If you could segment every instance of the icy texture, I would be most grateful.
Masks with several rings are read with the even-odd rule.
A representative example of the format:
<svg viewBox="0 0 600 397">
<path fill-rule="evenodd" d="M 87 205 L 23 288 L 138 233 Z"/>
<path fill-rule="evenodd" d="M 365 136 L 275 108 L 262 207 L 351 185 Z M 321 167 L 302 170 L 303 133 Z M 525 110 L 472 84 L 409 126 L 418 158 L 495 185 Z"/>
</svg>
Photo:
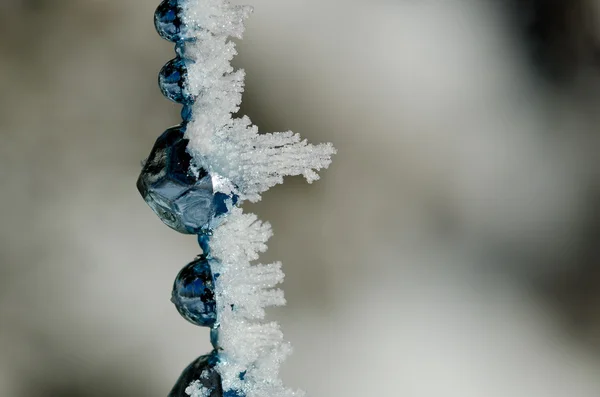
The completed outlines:
<svg viewBox="0 0 600 397">
<path fill-rule="evenodd" d="M 161 74 L 161 87 L 166 96 L 183 103 L 182 114 L 191 168 L 210 175 L 210 192 L 219 203 L 203 204 L 209 214 L 219 221 L 207 222 L 199 233 L 198 241 L 211 267 L 217 318 L 211 331 L 211 342 L 218 353 L 218 359 L 210 370 L 220 375 L 220 384 L 226 397 L 298 397 L 304 394 L 285 387 L 279 377 L 279 367 L 291 350 L 277 323 L 264 321 L 266 307 L 286 304 L 283 292 L 275 287 L 285 278 L 280 263 L 252 264 L 266 248 L 266 243 L 272 234 L 269 223 L 260 222 L 254 214 L 244 214 L 236 204 L 245 200 L 258 201 L 264 191 L 283 181 L 284 176 L 302 175 L 310 183 L 320 178 L 316 172 L 329 166 L 335 150 L 331 144 L 311 145 L 292 132 L 260 134 L 248 117 L 232 118 L 239 108 L 244 87 L 244 70 L 233 70 L 230 62 L 237 53 L 234 44 L 228 37 L 241 38 L 244 30 L 243 22 L 251 12 L 251 7 L 231 5 L 223 0 L 170 0 L 157 11 L 157 29 L 163 36 L 178 41 L 175 48 L 179 60 L 167 65 Z M 179 383 L 181 390 L 194 397 L 213 397 L 214 387 L 203 382 L 203 373 L 193 368 L 185 371 Z M 185 208 L 175 215 L 182 218 L 187 217 Z M 229 213 L 227 218 L 218 215 Z M 189 310 L 184 316 L 190 318 Z"/>
<path fill-rule="evenodd" d="M 206 326 L 212 326 L 216 320 L 216 304 L 214 294 L 214 286 L 213 277 L 209 260 L 203 255 L 187 265 L 180 271 L 175 280 L 173 287 L 171 300 L 175 305 L 179 313 L 187 320 L 195 325 Z"/>
<path fill-rule="evenodd" d="M 214 178 L 204 169 L 191 167 L 191 158 L 186 149 L 187 141 L 184 137 L 181 125 L 168 129 L 158 138 L 138 178 L 137 187 L 146 202 L 165 224 L 181 233 L 192 234 L 199 233 L 212 222 L 218 223 L 217 217 L 227 211 L 225 203 L 230 197 L 222 193 L 213 194 L 214 180 L 220 186 L 224 184 L 222 178 Z"/>
<path fill-rule="evenodd" d="M 219 263 L 213 266 L 213 272 L 219 272 L 219 277 L 215 285 L 215 292 L 217 303 L 217 320 L 220 325 L 219 336 L 220 360 L 216 367 L 221 374 L 224 390 L 240 390 L 248 397 L 262 397 L 279 396 L 283 397 L 302 396 L 302 392 L 296 392 L 284 387 L 278 376 L 279 365 L 291 351 L 290 345 L 283 340 L 283 335 L 278 325 L 274 322 L 264 323 L 265 307 L 285 304 L 282 290 L 273 288 L 282 281 L 284 276 L 279 263 L 264 265 L 250 263 L 258 258 L 258 254 L 267 250 L 266 242 L 272 235 L 270 224 L 259 221 L 255 214 L 244 214 L 240 208 L 234 207 L 231 211 L 226 221 L 214 231 L 209 244 L 211 255 L 220 259 Z"/>
<path fill-rule="evenodd" d="M 232 5 L 222 0 L 180 0 L 179 3 L 181 10 L 180 18 L 185 27 L 183 36 L 186 38 L 191 36 L 196 37 L 199 31 L 204 30 L 209 31 L 215 35 L 221 35 L 241 38 L 244 30 L 243 21 L 249 16 L 253 9 L 249 6 Z"/>
<path fill-rule="evenodd" d="M 243 22 L 252 11 L 252 7 L 231 5 L 220 0 L 164 0 L 156 10 L 154 18 L 156 29 L 160 36 L 167 40 L 175 42 L 194 38 L 200 30 L 207 30 L 217 35 L 226 35 L 241 38 L 244 29 Z"/>
<path fill-rule="evenodd" d="M 291 131 L 265 134 L 260 134 L 248 117 L 232 118 L 232 114 L 238 111 L 244 84 L 244 70 L 234 71 L 229 62 L 236 54 L 235 45 L 224 36 L 214 35 L 207 31 L 200 31 L 195 41 L 185 42 L 180 50 L 191 61 L 186 62 L 188 75 L 186 90 L 196 99 L 192 106 L 192 112 L 186 131 L 186 138 L 190 140 L 188 148 L 198 166 L 203 167 L 213 173 L 226 177 L 237 187 L 236 191 L 242 200 L 259 201 L 261 193 L 273 186 L 282 182 L 285 175 L 303 175 L 309 183 L 319 178 L 316 171 L 328 167 L 335 150 L 331 144 L 310 145 Z"/>
</svg>

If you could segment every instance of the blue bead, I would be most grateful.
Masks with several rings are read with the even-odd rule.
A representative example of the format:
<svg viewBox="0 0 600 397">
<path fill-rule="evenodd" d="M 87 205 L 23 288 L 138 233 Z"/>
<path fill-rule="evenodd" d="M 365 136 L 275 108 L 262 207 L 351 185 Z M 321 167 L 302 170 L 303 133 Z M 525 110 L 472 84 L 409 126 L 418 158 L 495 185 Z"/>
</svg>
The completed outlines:
<svg viewBox="0 0 600 397">
<path fill-rule="evenodd" d="M 187 320 L 195 325 L 204 326 L 213 326 L 217 320 L 216 307 L 216 303 L 214 293 L 214 282 L 209 261 L 203 254 L 195 260 L 187 265 L 180 271 L 175 280 L 173 287 L 171 300 L 175 305 L 179 313 Z"/>
<path fill-rule="evenodd" d="M 158 79 L 158 83 L 161 91 L 169 100 L 180 103 L 188 103 L 193 101 L 193 97 L 186 92 L 187 72 L 186 62 L 184 59 L 177 57 L 167 62 L 160 71 Z"/>
<path fill-rule="evenodd" d="M 158 138 L 142 170 L 137 182 L 137 187 L 146 202 L 165 224 L 177 231 L 187 234 L 202 234 L 215 217 L 223 215 L 222 210 L 222 196 L 213 194 L 212 178 L 205 169 L 200 168 L 193 173 L 190 169 L 191 157 L 186 150 L 188 141 L 183 137 L 184 127 L 177 126 L 168 129 Z"/>
<path fill-rule="evenodd" d="M 223 389 L 220 375 L 215 368 L 219 360 L 217 352 L 213 350 L 210 354 L 199 357 L 188 366 L 181 374 L 168 396 L 169 397 L 190 397 L 185 393 L 185 389 L 194 381 L 199 381 L 201 385 L 209 391 L 208 397 L 245 397 L 241 391 L 231 390 L 223 392 Z"/>
<path fill-rule="evenodd" d="M 178 0 L 164 0 L 157 8 L 154 15 L 154 22 L 156 30 L 161 37 L 169 41 L 176 42 L 182 39 L 181 32 L 182 23 L 179 16 L 181 11 Z"/>
</svg>

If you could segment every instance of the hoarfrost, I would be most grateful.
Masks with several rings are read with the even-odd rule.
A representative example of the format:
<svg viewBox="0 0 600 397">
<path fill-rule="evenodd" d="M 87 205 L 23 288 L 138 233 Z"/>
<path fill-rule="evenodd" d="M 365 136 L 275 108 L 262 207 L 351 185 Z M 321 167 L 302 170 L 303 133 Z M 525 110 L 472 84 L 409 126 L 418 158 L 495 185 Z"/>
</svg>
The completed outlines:
<svg viewBox="0 0 600 397">
<path fill-rule="evenodd" d="M 184 10 L 195 10 L 194 22 L 201 21 L 199 10 L 210 9 L 212 18 L 202 17 L 213 22 L 204 24 L 204 29 L 199 31 L 193 41 L 184 42 L 182 50 L 188 71 L 187 91 L 196 98 L 192 108 L 192 118 L 188 124 L 185 137 L 189 139 L 188 150 L 198 165 L 212 172 L 227 178 L 234 183 L 242 200 L 259 201 L 261 193 L 282 182 L 284 176 L 302 175 L 310 183 L 318 179 L 317 171 L 328 167 L 335 150 L 330 143 L 313 145 L 290 131 L 261 134 L 248 117 L 232 118 L 232 114 L 238 111 L 244 86 L 244 70 L 234 71 L 230 64 L 231 59 L 237 54 L 234 43 L 228 40 L 227 35 L 241 37 L 242 28 L 237 25 L 248 14 L 234 7 L 235 11 L 228 11 L 230 6 L 223 6 L 220 0 L 187 1 Z M 234 15 L 236 21 L 222 22 L 223 26 L 231 27 L 211 30 L 214 20 L 228 20 Z M 226 14 L 218 14 L 219 10 Z"/>
<path fill-rule="evenodd" d="M 185 389 L 185 393 L 191 397 L 209 397 L 211 393 L 211 391 L 200 383 L 200 381 L 194 381 Z"/>
<path fill-rule="evenodd" d="M 186 126 L 185 136 L 189 141 L 187 149 L 192 156 L 195 167 L 201 167 L 213 174 L 214 190 L 228 194 L 235 193 L 240 200 L 259 201 L 264 190 L 283 182 L 284 176 L 301 175 L 310 183 L 319 178 L 317 171 L 328 167 L 335 150 L 330 143 L 311 145 L 291 131 L 261 134 L 248 117 L 232 118 L 233 113 L 238 112 L 244 85 L 245 71 L 232 69 L 230 62 L 237 53 L 234 44 L 228 37 L 241 38 L 244 30 L 243 22 L 252 11 L 252 7 L 231 5 L 222 0 L 188 0 L 181 3 L 182 18 L 188 40 L 178 44 L 178 52 L 185 60 L 187 72 L 186 91 L 195 98 L 190 119 Z M 219 361 L 216 367 L 221 376 L 224 390 L 236 390 L 248 397 L 301 397 L 304 393 L 286 388 L 279 378 L 279 366 L 291 352 L 291 346 L 285 340 L 277 322 L 263 322 L 266 307 L 285 305 L 284 292 L 276 287 L 284 278 L 280 263 L 252 264 L 267 249 L 266 242 L 272 235 L 270 224 L 259 221 L 255 214 L 247 214 L 228 201 L 229 215 L 215 227 L 209 243 L 211 256 L 217 260 L 210 267 L 216 275 L 215 294 L 219 332 Z M 185 392 L 193 397 L 204 397 L 205 391 L 198 382 L 193 382 Z"/>
</svg>

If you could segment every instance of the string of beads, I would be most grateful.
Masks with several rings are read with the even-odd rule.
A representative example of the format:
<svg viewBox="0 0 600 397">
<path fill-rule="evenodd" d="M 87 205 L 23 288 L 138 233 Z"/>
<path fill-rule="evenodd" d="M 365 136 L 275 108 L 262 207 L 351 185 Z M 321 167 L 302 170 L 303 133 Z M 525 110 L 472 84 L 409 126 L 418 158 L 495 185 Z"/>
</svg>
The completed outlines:
<svg viewBox="0 0 600 397">
<path fill-rule="evenodd" d="M 196 359 L 184 370 L 169 394 L 168 397 L 184 397 L 190 384 L 197 381 L 207 392 L 206 397 L 243 397 L 243 393 L 232 390 L 223 391 L 220 374 L 214 369 L 219 360 L 219 325 L 217 321 L 217 307 L 215 299 L 215 285 L 220 274 L 212 272 L 212 265 L 217 259 L 211 257 L 208 244 L 213 229 L 227 214 L 228 205 L 237 204 L 237 196 L 214 191 L 212 177 L 208 171 L 193 166 L 191 156 L 186 150 L 188 142 L 184 137 L 186 126 L 191 118 L 191 106 L 196 99 L 186 90 L 187 74 L 187 64 L 192 61 L 184 57 L 183 43 L 194 38 L 182 35 L 181 8 L 177 0 L 164 0 L 155 11 L 155 27 L 161 37 L 176 44 L 176 57 L 166 63 L 159 73 L 158 83 L 161 91 L 169 100 L 182 104 L 182 123 L 166 130 L 156 141 L 137 181 L 137 188 L 148 205 L 167 226 L 183 234 L 196 234 L 203 253 L 181 269 L 174 282 L 171 300 L 182 317 L 193 324 L 210 328 L 213 351 Z"/>
</svg>

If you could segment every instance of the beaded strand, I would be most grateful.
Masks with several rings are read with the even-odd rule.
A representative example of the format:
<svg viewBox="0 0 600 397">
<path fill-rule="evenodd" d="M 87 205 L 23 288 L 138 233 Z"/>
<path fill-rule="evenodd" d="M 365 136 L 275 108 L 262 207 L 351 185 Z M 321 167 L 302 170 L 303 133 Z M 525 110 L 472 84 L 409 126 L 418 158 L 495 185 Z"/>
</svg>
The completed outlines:
<svg viewBox="0 0 600 397">
<path fill-rule="evenodd" d="M 269 225 L 258 221 L 252 214 L 244 215 L 238 205 L 245 199 L 256 200 L 260 193 L 270 187 L 265 182 L 261 191 L 242 187 L 228 176 L 215 172 L 210 161 L 199 162 L 190 146 L 190 141 L 186 132 L 195 115 L 195 103 L 205 99 L 202 91 L 191 89 L 191 70 L 198 70 L 198 59 L 187 55 L 187 46 L 202 46 L 204 40 L 229 36 L 241 37 L 243 19 L 252 11 L 248 7 L 232 6 L 222 0 L 164 0 L 157 8 L 154 17 L 155 27 L 161 37 L 175 44 L 176 57 L 166 63 L 159 73 L 158 82 L 161 91 L 166 98 L 182 105 L 180 124 L 167 129 L 156 141 L 143 167 L 137 182 L 137 188 L 147 204 L 166 225 L 180 233 L 196 235 L 202 254 L 181 269 L 173 284 L 171 300 L 182 317 L 193 324 L 210 328 L 211 352 L 198 358 L 185 368 L 168 396 L 173 397 L 283 397 L 301 396 L 301 392 L 296 392 L 283 388 L 279 382 L 260 378 L 266 374 L 277 376 L 277 367 L 290 349 L 281 339 L 282 334 L 275 323 L 246 323 L 246 317 L 252 320 L 264 316 L 263 306 L 284 304 L 283 292 L 270 289 L 284 278 L 279 264 L 245 266 L 266 248 L 265 242 L 271 234 Z M 232 246 L 225 250 L 243 262 L 237 271 L 248 279 L 249 291 L 257 295 L 260 303 L 253 313 L 242 316 L 236 321 L 256 336 L 254 349 L 267 351 L 262 356 L 273 356 L 274 368 L 259 363 L 251 351 L 248 363 L 237 361 L 235 352 L 229 352 L 222 346 L 220 317 L 229 318 L 245 308 L 230 304 L 219 310 L 219 295 L 236 276 L 230 269 L 221 286 L 220 272 L 227 267 L 226 256 L 222 248 L 218 257 L 211 254 L 211 240 L 216 230 L 226 234 L 242 233 L 237 237 L 248 239 L 244 254 L 232 254 L 237 248 Z M 275 166 L 284 161 L 292 162 L 282 171 L 265 173 L 270 176 L 303 174 L 310 181 L 318 178 L 313 170 L 327 167 L 335 150 L 330 144 L 319 146 L 308 145 L 289 133 L 274 133 L 263 143 L 254 138 L 253 149 L 262 144 L 270 152 Z M 228 68 L 219 78 L 232 77 L 227 81 L 232 88 L 224 93 L 233 95 L 231 102 L 235 102 L 243 89 L 243 72 L 233 74 Z M 204 15 L 207 27 L 195 22 L 193 9 L 197 3 L 209 10 L 224 11 L 228 19 L 219 20 L 218 16 Z M 234 54 L 233 47 L 226 41 L 220 48 Z"/>
</svg>

